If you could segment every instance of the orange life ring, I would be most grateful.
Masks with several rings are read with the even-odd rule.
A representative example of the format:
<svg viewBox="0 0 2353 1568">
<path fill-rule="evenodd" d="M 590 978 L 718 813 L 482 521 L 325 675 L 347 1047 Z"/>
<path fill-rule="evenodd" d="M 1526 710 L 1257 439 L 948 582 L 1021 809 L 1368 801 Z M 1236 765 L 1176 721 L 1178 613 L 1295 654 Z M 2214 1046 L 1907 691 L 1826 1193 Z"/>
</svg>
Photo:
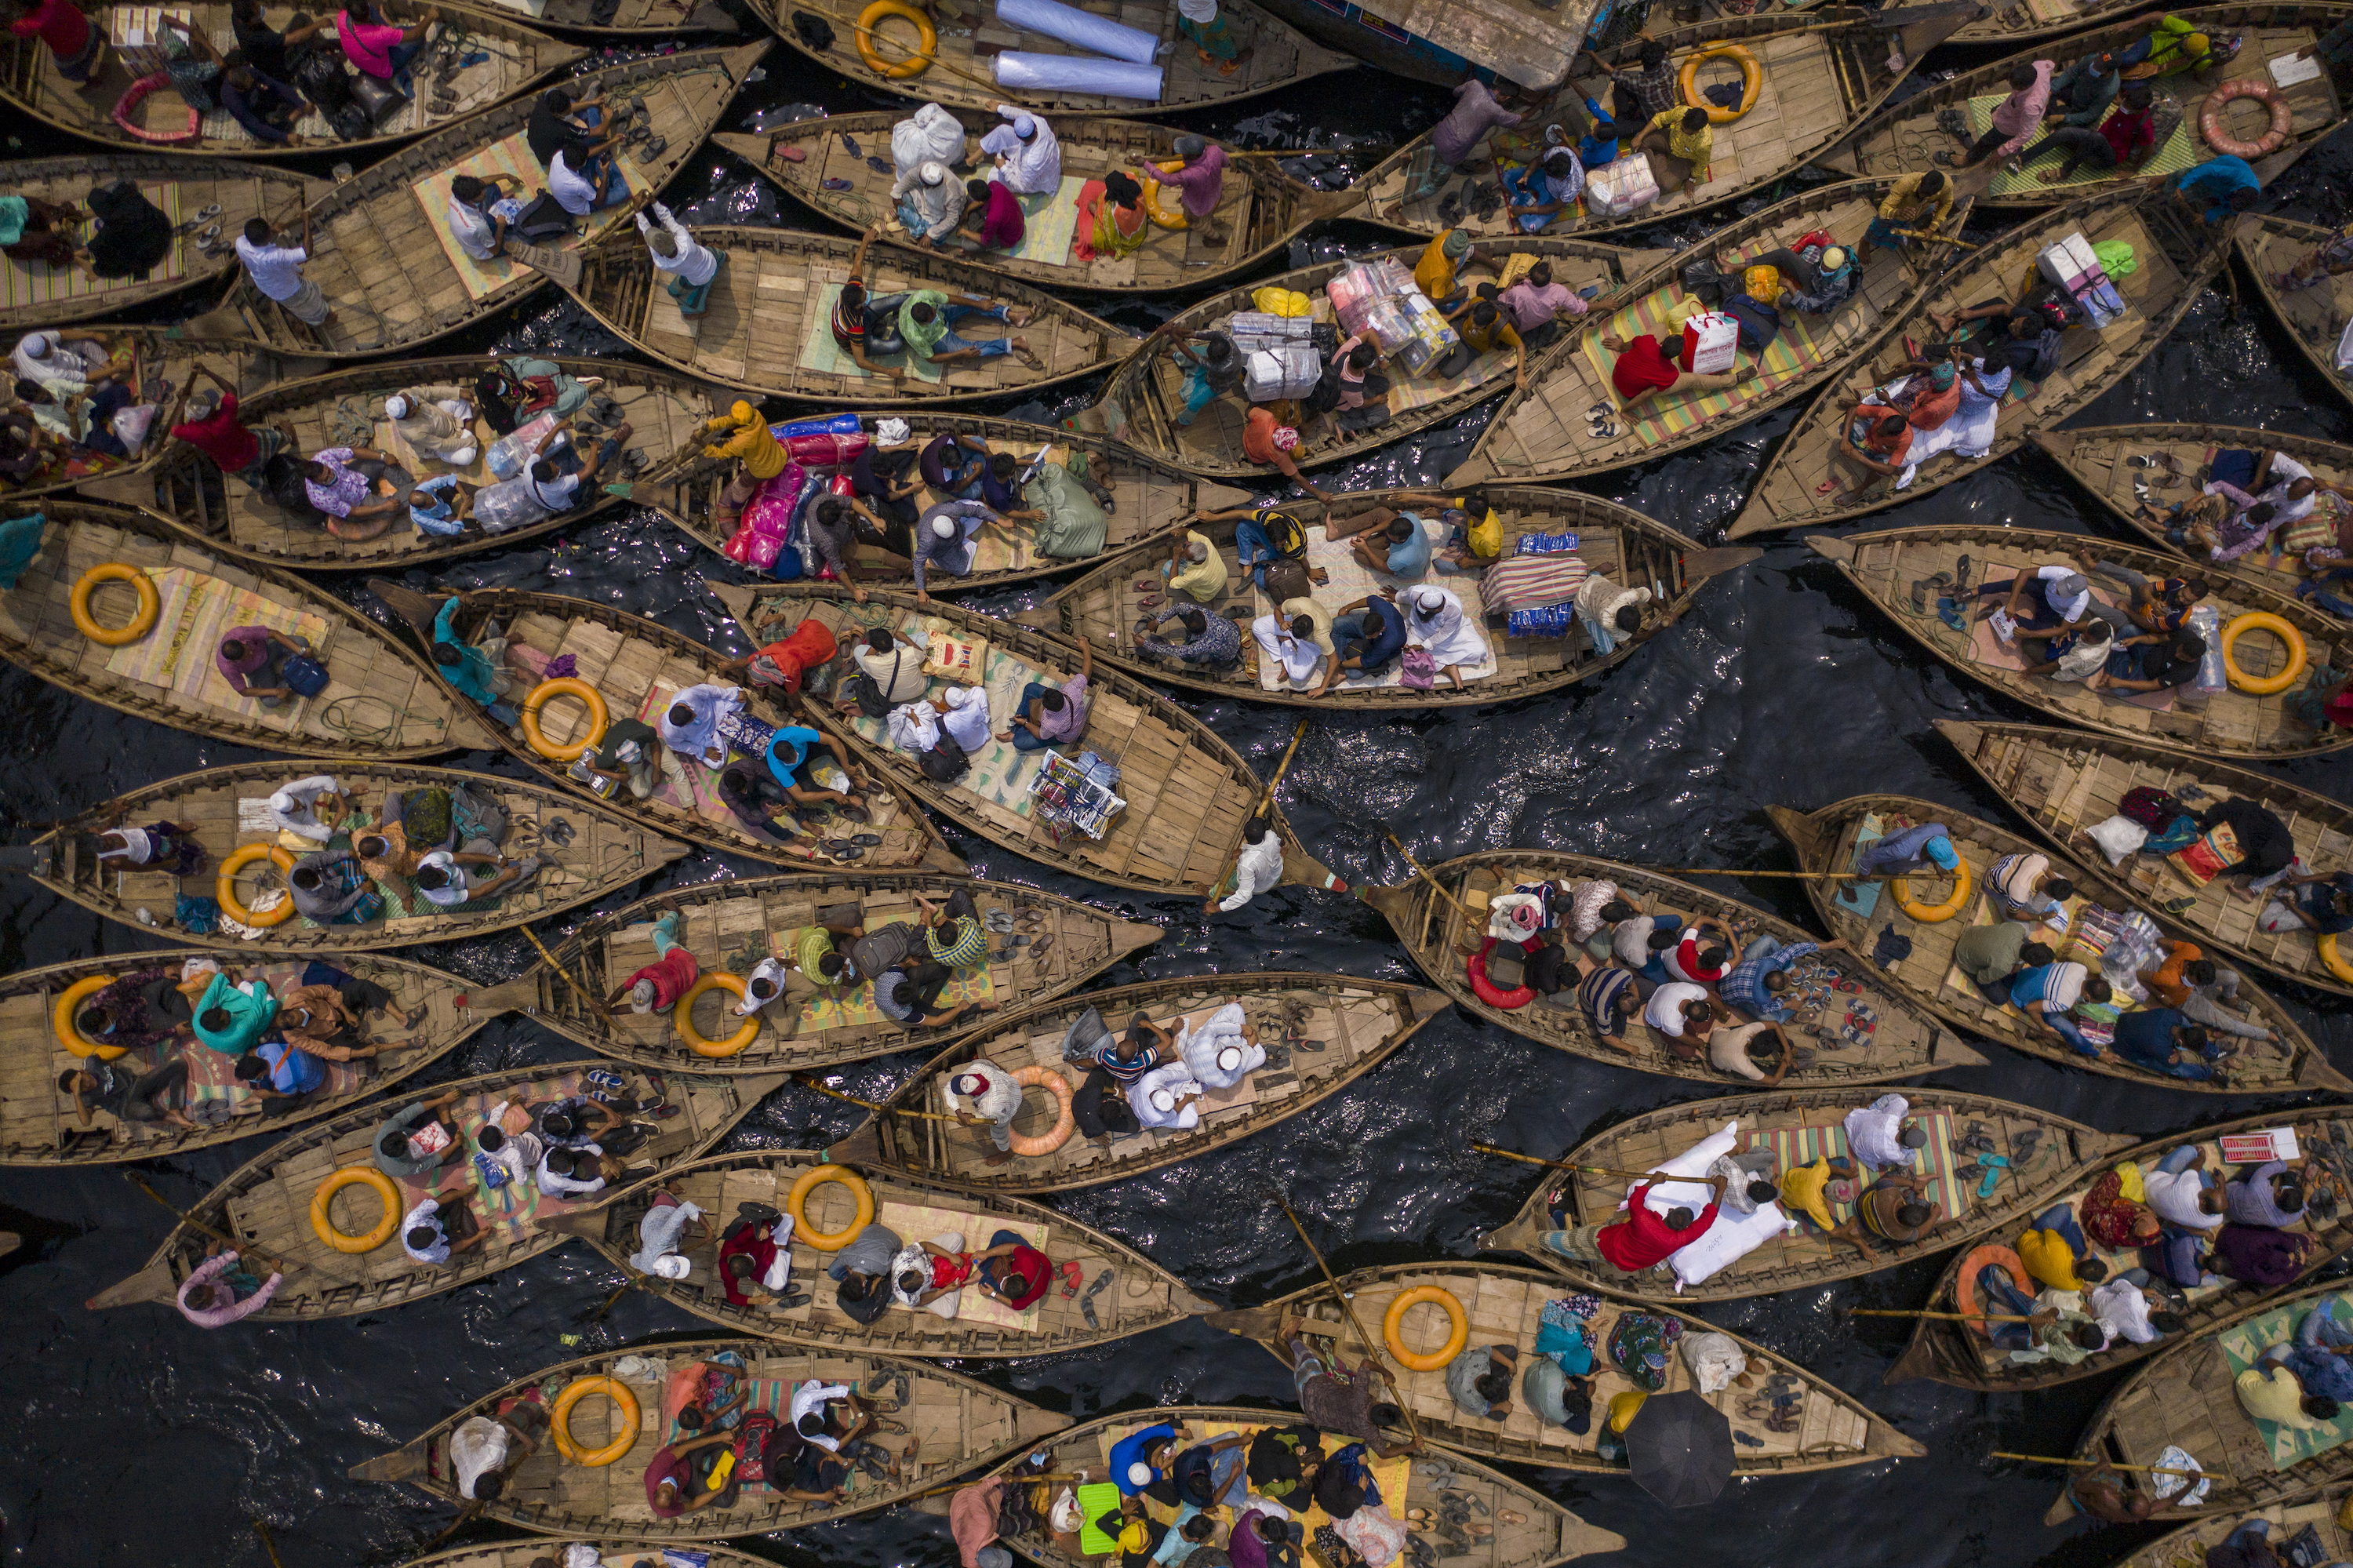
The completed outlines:
<svg viewBox="0 0 2353 1568">
<path fill-rule="evenodd" d="M 2340 952 L 2337 933 L 2320 935 L 2316 940 L 2317 955 L 2326 968 L 2341 980 L 2353 981 L 2353 962 L 2349 962 Z"/>
<path fill-rule="evenodd" d="M 1720 41 L 1705 45 L 1686 60 L 1678 77 L 1679 97 L 1685 106 L 1704 109 L 1712 125 L 1730 123 L 1754 109 L 1760 95 L 1764 78 L 1761 64 L 1751 52 L 1740 45 Z M 1727 110 L 1707 101 L 1696 90 L 1696 71 L 1701 63 L 1712 58 L 1727 58 L 1738 65 L 1743 74 L 1743 92 L 1738 107 Z"/>
<path fill-rule="evenodd" d="M 372 1165 L 347 1167 L 334 1171 L 316 1188 L 309 1207 L 309 1221 L 319 1238 L 334 1251 L 353 1255 L 372 1252 L 390 1239 L 403 1216 L 401 1195 L 390 1178 Z M 339 1230 L 329 1213 L 332 1200 L 343 1187 L 364 1185 L 377 1195 L 384 1211 L 374 1228 L 355 1236 Z"/>
<path fill-rule="evenodd" d="M 1025 1158 L 1041 1157 L 1057 1151 L 1067 1143 L 1075 1131 L 1072 1090 L 1065 1076 L 1050 1067 L 1033 1064 L 1015 1070 L 1012 1075 L 1018 1085 L 1048 1088 L 1058 1104 L 1058 1119 L 1046 1134 L 1028 1136 L 1016 1132 L 1010 1135 L 1010 1151 Z"/>
<path fill-rule="evenodd" d="M 236 895 L 235 877 L 246 866 L 267 858 L 283 875 L 290 874 L 296 861 L 290 852 L 273 844 L 249 843 L 236 848 L 218 863 L 216 880 L 216 898 L 225 914 L 245 925 L 259 927 L 275 927 L 290 917 L 294 912 L 290 895 L 266 912 L 255 913 L 244 906 Z"/>
<path fill-rule="evenodd" d="M 2207 96 L 2200 109 L 2199 122 L 2200 135 L 2216 153 L 2252 159 L 2275 152 L 2284 143 L 2293 128 L 2293 112 L 2270 84 L 2253 78 L 2224 81 Z M 2229 136 L 2222 128 L 2221 111 L 2230 101 L 2241 99 L 2250 99 L 2268 106 L 2271 123 L 2263 136 L 2252 143 Z"/>
<path fill-rule="evenodd" d="M 2009 1247 L 1996 1243 L 1978 1245 L 1965 1256 L 1955 1289 L 1959 1311 L 1970 1319 L 1968 1326 L 1981 1336 L 1990 1338 L 1990 1330 L 1978 1315 L 1983 1311 L 1976 1298 L 1976 1278 L 1988 1264 L 2000 1265 L 2019 1289 L 2031 1296 L 2037 1287 L 2018 1253 Z"/>
<path fill-rule="evenodd" d="M 713 1059 L 729 1058 L 749 1046 L 759 1033 L 760 1017 L 756 1014 L 744 1020 L 740 1026 L 724 1039 L 713 1040 L 702 1035 L 692 1021 L 692 1005 L 702 994 L 716 990 L 740 1000 L 745 995 L 744 981 L 731 973 L 705 971 L 690 986 L 673 1009 L 673 1026 L 690 1048 L 700 1056 Z"/>
<path fill-rule="evenodd" d="M 857 1171 L 838 1164 L 821 1163 L 804 1171 L 791 1186 L 785 1207 L 794 1223 L 794 1237 L 822 1252 L 836 1252 L 847 1246 L 874 1220 L 877 1203 L 870 1185 Z M 805 1200 L 816 1187 L 828 1182 L 839 1182 L 849 1190 L 857 1208 L 850 1224 L 838 1233 L 817 1232 L 806 1222 Z"/>
<path fill-rule="evenodd" d="M 1147 217 L 1155 226 L 1166 230 L 1184 230 L 1189 228 L 1189 216 L 1183 208 L 1180 198 L 1172 206 L 1162 202 L 1162 194 L 1170 187 L 1146 174 L 1138 174 L 1143 191 L 1143 205 Z M 1165 174 L 1174 174 L 1185 166 L 1181 160 L 1173 163 L 1145 166 L 1158 167 Z"/>
<path fill-rule="evenodd" d="M 120 647 L 140 641 L 153 630 L 159 616 L 160 597 L 148 572 L 137 567 L 119 562 L 106 562 L 91 567 L 75 582 L 69 593 L 69 613 L 78 631 L 100 646 Z M 121 628 L 106 628 L 96 620 L 89 606 L 96 588 L 105 581 L 123 581 L 132 585 L 138 599 L 132 621 Z"/>
<path fill-rule="evenodd" d="M 562 1457 L 572 1463 L 593 1468 L 611 1465 L 628 1452 L 638 1439 L 641 1417 L 640 1408 L 633 1393 L 615 1377 L 592 1374 L 575 1380 L 558 1394 L 550 1411 L 551 1433 Z M 576 1405 L 590 1393 L 602 1393 L 613 1401 L 622 1417 L 623 1435 L 596 1449 L 582 1450 L 571 1435 L 568 1424 Z"/>
<path fill-rule="evenodd" d="M 904 0 L 875 0 L 861 11 L 855 25 L 856 48 L 863 64 L 886 79 L 908 79 L 922 74 L 933 65 L 938 44 L 937 29 L 928 15 Z M 912 21 L 917 29 L 919 41 L 916 55 L 894 64 L 886 62 L 873 46 L 881 20 L 895 16 Z"/>
<path fill-rule="evenodd" d="M 610 718 L 602 693 L 584 680 L 569 676 L 542 681 L 526 697 L 519 714 L 528 746 L 537 754 L 554 761 L 569 762 L 577 758 L 601 740 Z M 586 703 L 591 726 L 586 738 L 571 745 L 558 746 L 547 740 L 540 725 L 540 714 L 545 704 L 556 696 L 569 694 Z"/>
<path fill-rule="evenodd" d="M 1476 996 L 1483 1002 L 1500 1009 L 1515 1010 L 1525 1006 L 1535 999 L 1535 992 L 1525 983 L 1508 991 L 1499 988 L 1488 977 L 1486 966 L 1487 956 L 1496 944 L 1497 938 L 1487 938 L 1480 951 L 1468 959 L 1467 968 L 1469 981 Z"/>
<path fill-rule="evenodd" d="M 1956 845 L 1955 885 L 1951 895 L 1941 903 L 1932 905 L 1913 901 L 1908 878 L 1901 876 L 1891 878 L 1891 892 L 1898 906 L 1907 916 L 1920 923 L 1941 923 L 1959 914 L 1971 899 L 1975 892 L 1971 869 L 1966 858 L 1959 855 Z"/>
<path fill-rule="evenodd" d="M 1421 1286 L 1404 1291 L 1392 1300 L 1382 1319 L 1384 1343 L 1393 1358 L 1411 1371 L 1435 1371 L 1451 1363 L 1467 1343 L 1469 1329 L 1467 1315 L 1459 1299 L 1452 1293 L 1439 1286 Z M 1449 1337 L 1439 1351 L 1425 1354 L 1411 1353 L 1403 1347 L 1399 1332 L 1403 1316 L 1412 1306 L 1424 1303 L 1438 1305 L 1447 1315 L 1451 1327 Z"/>
<path fill-rule="evenodd" d="M 113 983 L 118 977 L 111 974 L 87 977 L 71 984 L 59 997 L 52 1011 L 53 1032 L 59 1044 L 76 1057 L 111 1061 L 125 1055 L 127 1047 L 94 1044 L 79 1031 L 74 1021 L 82 1001 Z M 2324 959 L 2331 956 L 2334 948 L 2324 949 Z"/>
<path fill-rule="evenodd" d="M 2230 686 L 2254 695 L 2269 695 L 2286 690 L 2304 673 L 2309 662 L 2309 651 L 2305 637 L 2294 625 L 2282 617 L 2263 610 L 2242 613 L 2226 624 L 2221 641 L 2221 651 Z M 2234 658 L 2235 643 L 2246 632 L 2258 630 L 2269 631 L 2285 642 L 2289 656 L 2287 664 L 2273 674 L 2257 678 L 2244 673 Z"/>
</svg>

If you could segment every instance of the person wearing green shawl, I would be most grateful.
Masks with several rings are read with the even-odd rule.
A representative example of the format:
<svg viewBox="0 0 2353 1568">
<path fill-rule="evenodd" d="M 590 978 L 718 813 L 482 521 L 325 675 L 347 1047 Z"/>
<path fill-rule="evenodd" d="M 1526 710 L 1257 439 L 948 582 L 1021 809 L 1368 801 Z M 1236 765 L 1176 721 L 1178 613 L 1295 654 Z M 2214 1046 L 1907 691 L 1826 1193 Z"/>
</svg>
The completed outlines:
<svg viewBox="0 0 2353 1568">
<path fill-rule="evenodd" d="M 72 240 L 70 232 L 74 225 L 88 215 L 74 205 L 56 205 L 22 195 L 0 196 L 0 252 L 12 260 L 61 269 L 87 262 L 88 258 Z"/>
<path fill-rule="evenodd" d="M 1216 67 L 1221 75 L 1231 76 L 1249 56 L 1229 18 L 1222 15 L 1218 0 L 1179 0 L 1178 35 L 1193 45 L 1202 64 Z"/>
<path fill-rule="evenodd" d="M 1013 328 L 1028 323 L 1031 314 L 1027 309 L 991 304 L 987 299 L 973 295 L 950 295 L 935 290 L 909 291 L 901 306 L 897 321 L 910 357 L 935 365 L 962 360 L 984 360 L 1011 353 L 1018 355 L 1034 370 L 1043 371 L 1044 365 L 1018 335 L 976 342 L 959 336 L 953 329 L 973 317 L 993 318 Z"/>
<path fill-rule="evenodd" d="M 36 513 L 0 523 L 0 590 L 14 589 L 40 550 L 46 526 L 44 514 Z"/>
<path fill-rule="evenodd" d="M 279 1003 L 265 981 L 257 980 L 233 985 L 225 972 L 216 969 L 197 1004 L 192 1028 L 201 1044 L 225 1054 L 239 1056 L 255 1048 L 275 1022 Z"/>
</svg>

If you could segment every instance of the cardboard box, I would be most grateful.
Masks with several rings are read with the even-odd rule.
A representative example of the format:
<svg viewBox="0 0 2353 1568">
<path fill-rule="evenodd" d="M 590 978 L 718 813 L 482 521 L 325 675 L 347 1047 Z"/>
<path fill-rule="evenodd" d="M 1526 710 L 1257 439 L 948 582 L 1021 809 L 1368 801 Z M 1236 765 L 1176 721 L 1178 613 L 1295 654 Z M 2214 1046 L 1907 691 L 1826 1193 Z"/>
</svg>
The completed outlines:
<svg viewBox="0 0 2353 1568">
<path fill-rule="evenodd" d="M 1288 344 L 1250 354 L 1245 365 L 1244 391 L 1250 402 L 1258 403 L 1303 397 L 1314 390 L 1321 377 L 1322 365 L 1311 344 Z"/>
</svg>

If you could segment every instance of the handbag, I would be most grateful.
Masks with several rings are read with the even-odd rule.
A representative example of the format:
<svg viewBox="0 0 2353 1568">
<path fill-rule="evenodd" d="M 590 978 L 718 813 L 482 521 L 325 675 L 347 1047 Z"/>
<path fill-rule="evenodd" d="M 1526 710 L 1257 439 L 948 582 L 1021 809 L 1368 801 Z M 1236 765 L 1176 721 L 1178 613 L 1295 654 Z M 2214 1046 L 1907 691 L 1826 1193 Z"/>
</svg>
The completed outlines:
<svg viewBox="0 0 2353 1568">
<path fill-rule="evenodd" d="M 310 657 L 299 654 L 288 656 L 280 668 L 281 678 L 287 687 L 298 696 L 305 698 L 316 696 L 325 690 L 329 683 L 329 673 L 323 666 Z"/>
<path fill-rule="evenodd" d="M 857 686 L 856 696 L 860 713 L 868 718 L 885 719 L 892 705 L 888 698 L 887 690 L 895 687 L 904 650 L 902 646 L 894 646 L 891 677 L 887 683 L 876 682 L 871 675 L 863 678 Z"/>
<path fill-rule="evenodd" d="M 388 82 L 363 73 L 352 81 L 352 94 L 371 126 L 380 125 L 387 117 L 406 106 L 408 100 Z"/>
<path fill-rule="evenodd" d="M 1410 647 L 1403 651 L 1400 662 L 1401 672 L 1400 678 L 1402 685 L 1418 690 L 1430 690 L 1434 688 L 1436 668 L 1434 659 L 1425 648 Z"/>
</svg>

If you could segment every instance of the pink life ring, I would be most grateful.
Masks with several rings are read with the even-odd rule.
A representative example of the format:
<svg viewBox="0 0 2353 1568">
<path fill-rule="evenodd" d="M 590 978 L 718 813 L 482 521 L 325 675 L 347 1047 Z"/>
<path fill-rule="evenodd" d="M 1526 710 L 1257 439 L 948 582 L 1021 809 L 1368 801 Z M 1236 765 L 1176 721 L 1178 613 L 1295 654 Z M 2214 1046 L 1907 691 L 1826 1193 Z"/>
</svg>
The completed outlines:
<svg viewBox="0 0 2353 1568">
<path fill-rule="evenodd" d="M 2240 79 L 2223 82 L 2206 97 L 2200 113 L 2200 134 L 2215 152 L 2251 160 L 2275 152 L 2286 142 L 2293 125 L 2293 112 L 2270 85 L 2258 79 Z M 2231 101 L 2249 98 L 2268 106 L 2270 120 L 2268 130 L 2259 140 L 2250 143 L 2229 136 L 2222 128 L 2221 111 Z"/>
<path fill-rule="evenodd" d="M 1504 1010 L 1516 1010 L 1528 1005 L 1535 997 L 1535 990 L 1524 984 L 1509 991 L 1501 990 L 1487 977 L 1486 958 L 1496 945 L 1497 938 L 1487 938 L 1480 951 L 1469 959 L 1467 964 L 1468 978 L 1474 993 L 1483 1003 Z"/>
</svg>

